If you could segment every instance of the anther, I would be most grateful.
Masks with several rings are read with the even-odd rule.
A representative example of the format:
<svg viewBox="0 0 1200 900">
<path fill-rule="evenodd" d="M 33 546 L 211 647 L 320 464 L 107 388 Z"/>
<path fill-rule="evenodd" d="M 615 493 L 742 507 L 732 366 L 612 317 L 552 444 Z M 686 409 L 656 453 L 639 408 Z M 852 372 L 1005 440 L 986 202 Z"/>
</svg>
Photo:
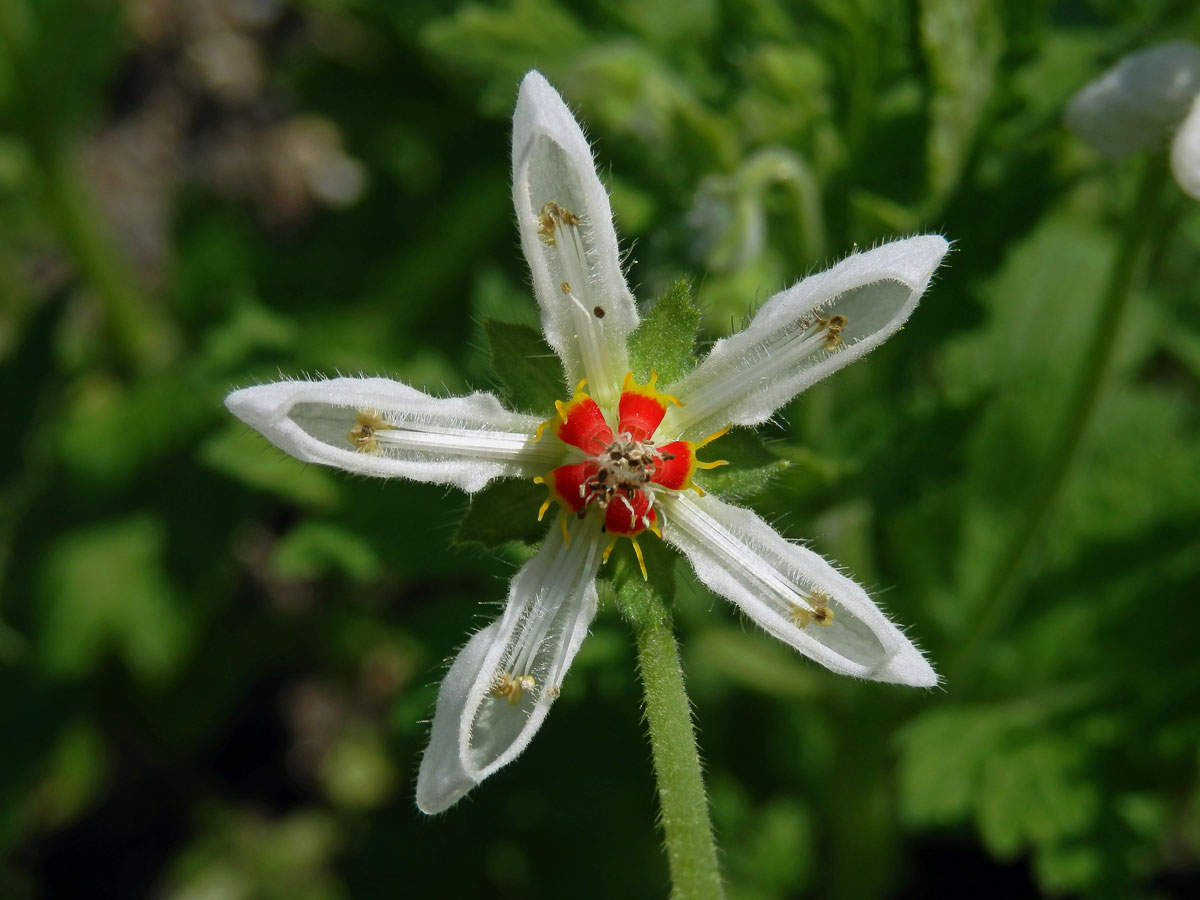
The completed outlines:
<svg viewBox="0 0 1200 900">
<path fill-rule="evenodd" d="M 579 217 L 571 211 L 552 201 L 545 203 L 538 216 L 538 236 L 547 245 L 552 247 L 557 246 L 556 230 L 558 225 L 577 226 L 581 223 Z"/>
<path fill-rule="evenodd" d="M 607 314 L 603 307 L 596 305 L 593 310 L 593 315 L 598 319 L 602 319 Z"/>
<path fill-rule="evenodd" d="M 526 692 L 533 690 L 536 685 L 534 677 L 530 675 L 515 676 L 510 673 L 504 672 L 496 675 L 493 679 L 490 692 L 492 696 L 505 699 L 509 705 L 516 705 Z"/>
<path fill-rule="evenodd" d="M 570 283 L 566 281 L 560 282 L 560 288 L 561 292 L 565 295 L 570 295 L 572 290 Z"/>
<path fill-rule="evenodd" d="M 379 444 L 376 435 L 377 431 L 397 430 L 396 427 L 385 422 L 382 413 L 373 409 L 361 409 L 356 412 L 356 421 L 347 434 L 348 441 L 355 447 L 358 452 L 371 453 L 379 452 Z"/>
</svg>

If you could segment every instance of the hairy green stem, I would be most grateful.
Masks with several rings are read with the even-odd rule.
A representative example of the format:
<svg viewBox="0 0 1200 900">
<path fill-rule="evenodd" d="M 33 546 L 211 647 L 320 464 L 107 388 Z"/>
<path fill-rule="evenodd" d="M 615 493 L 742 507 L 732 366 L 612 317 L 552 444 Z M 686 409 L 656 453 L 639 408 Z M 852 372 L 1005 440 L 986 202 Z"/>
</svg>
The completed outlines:
<svg viewBox="0 0 1200 900">
<path fill-rule="evenodd" d="M 711 826 L 706 795 L 678 650 L 669 616 L 664 607 L 666 621 L 636 628 L 639 668 L 644 688 L 645 714 L 648 723 L 674 898 L 715 898 L 725 896 L 718 871 L 716 848 Z"/>
<path fill-rule="evenodd" d="M 1029 553 L 1040 534 L 1074 466 L 1104 386 L 1144 248 L 1155 226 L 1155 211 L 1167 173 L 1161 158 L 1147 159 L 1135 200 L 1126 220 L 1105 291 L 1095 317 L 1093 333 L 1080 367 L 1079 377 L 1061 418 L 1062 424 L 1046 466 L 1028 502 L 1021 521 L 984 586 L 977 617 L 950 668 L 950 684 L 968 689 L 983 647 L 1009 622 L 1016 604 Z"/>
<path fill-rule="evenodd" d="M 649 734 L 674 900 L 710 900 L 724 895 L 698 751 L 668 599 L 674 593 L 673 560 L 670 554 L 650 545 L 646 558 L 652 580 L 646 581 L 626 557 L 614 561 L 619 609 L 635 630 L 639 670 L 644 692 L 644 711 Z"/>
</svg>

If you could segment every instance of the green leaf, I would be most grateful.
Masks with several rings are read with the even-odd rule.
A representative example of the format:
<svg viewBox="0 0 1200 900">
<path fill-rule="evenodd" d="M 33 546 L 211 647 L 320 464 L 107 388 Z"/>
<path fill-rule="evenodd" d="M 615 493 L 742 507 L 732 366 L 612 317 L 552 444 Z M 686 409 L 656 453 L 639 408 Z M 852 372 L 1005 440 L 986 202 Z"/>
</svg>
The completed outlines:
<svg viewBox="0 0 1200 900">
<path fill-rule="evenodd" d="M 335 477 L 329 470 L 293 459 L 272 447 L 259 435 L 240 423 L 230 423 L 226 428 L 209 438 L 199 450 L 199 457 L 206 466 L 251 488 L 276 495 L 300 506 L 318 509 L 331 509 L 338 505 L 342 493 Z"/>
<path fill-rule="evenodd" d="M 715 493 L 725 498 L 750 496 L 764 489 L 772 478 L 788 467 L 789 462 L 776 456 L 758 434 L 749 429 L 737 429 L 723 436 L 712 444 L 700 450 L 698 454 L 703 461 L 728 460 L 728 465 L 709 470 L 697 469 L 693 479 L 697 485 L 706 491 Z"/>
<path fill-rule="evenodd" d="M 562 369 L 557 356 L 538 332 L 528 326 L 487 320 L 484 324 L 492 365 L 502 393 L 511 406 L 519 410 L 548 415 L 554 408 L 555 402 L 564 399 L 568 393 L 563 381 Z"/>
<path fill-rule="evenodd" d="M 68 535 L 55 546 L 45 560 L 42 577 L 44 620 L 40 636 L 40 650 L 48 668 L 58 676 L 81 677 L 94 669 L 109 650 L 117 651 L 136 677 L 152 683 L 168 678 L 182 661 L 191 639 L 185 608 L 175 594 L 162 567 L 166 531 L 157 519 L 140 516 Z"/>
<path fill-rule="evenodd" d="M 696 362 L 693 351 L 696 336 L 700 321 L 700 311 L 694 302 L 690 282 L 680 278 L 656 303 L 629 338 L 628 344 L 633 372 L 641 383 L 646 383 L 652 369 L 658 373 L 661 383 L 668 385 L 676 381 L 692 369 Z"/>
<path fill-rule="evenodd" d="M 538 521 L 538 510 L 547 497 L 545 488 L 525 479 L 505 479 L 495 481 L 472 496 L 471 504 L 461 523 L 455 536 L 455 542 L 466 543 L 472 542 L 495 548 L 512 541 L 519 541 L 530 544 L 538 543 L 545 535 L 548 522 L 557 527 L 553 520 L 559 513 L 556 505 L 548 510 L 545 521 Z"/>
<path fill-rule="evenodd" d="M 358 581 L 365 581 L 380 577 L 384 567 L 374 548 L 362 538 L 343 525 L 328 522 L 310 521 L 298 524 L 276 545 L 270 563 L 272 574 L 283 579 L 299 578 L 309 579 L 337 572 Z"/>
</svg>

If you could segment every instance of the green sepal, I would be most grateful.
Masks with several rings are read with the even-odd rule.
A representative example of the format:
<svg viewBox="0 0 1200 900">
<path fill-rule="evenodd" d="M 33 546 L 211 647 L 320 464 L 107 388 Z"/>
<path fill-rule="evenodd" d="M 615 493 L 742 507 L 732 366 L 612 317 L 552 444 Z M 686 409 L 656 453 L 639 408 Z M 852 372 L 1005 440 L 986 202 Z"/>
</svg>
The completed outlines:
<svg viewBox="0 0 1200 900">
<path fill-rule="evenodd" d="M 555 402 L 570 395 L 564 385 L 562 369 L 558 357 L 546 343 L 539 332 L 527 326 L 488 319 L 484 323 L 492 367 L 501 393 L 509 406 L 517 410 L 539 414 L 553 412 Z"/>
<path fill-rule="evenodd" d="M 669 609 L 675 593 L 675 567 L 680 557 L 652 533 L 647 532 L 639 537 L 639 545 L 642 550 L 648 577 L 643 576 L 630 540 L 619 540 L 613 550 L 608 566 L 615 594 L 616 603 L 621 615 L 637 629 L 663 624 L 670 621 Z"/>
<path fill-rule="evenodd" d="M 696 361 L 693 351 L 701 317 L 699 309 L 694 302 L 690 282 L 681 278 L 658 300 L 627 340 L 632 371 L 640 383 L 646 383 L 652 369 L 657 371 L 661 384 L 668 385 L 678 380 L 695 366 Z"/>
<path fill-rule="evenodd" d="M 782 473 L 789 465 L 789 461 L 779 457 L 757 433 L 749 429 L 735 429 L 699 451 L 698 456 L 705 461 L 724 459 L 729 460 L 729 465 L 707 470 L 697 469 L 693 476 L 694 483 L 705 491 L 715 493 L 726 499 L 752 496 L 766 487 L 772 478 Z"/>
<path fill-rule="evenodd" d="M 546 488 L 524 479 L 504 479 L 494 481 L 472 496 L 470 506 L 459 525 L 454 540 L 460 543 L 477 543 L 493 549 L 516 540 L 529 544 L 538 543 L 546 535 L 547 523 L 559 514 L 557 505 L 547 511 L 546 520 L 539 522 L 537 512 L 547 495 Z"/>
</svg>

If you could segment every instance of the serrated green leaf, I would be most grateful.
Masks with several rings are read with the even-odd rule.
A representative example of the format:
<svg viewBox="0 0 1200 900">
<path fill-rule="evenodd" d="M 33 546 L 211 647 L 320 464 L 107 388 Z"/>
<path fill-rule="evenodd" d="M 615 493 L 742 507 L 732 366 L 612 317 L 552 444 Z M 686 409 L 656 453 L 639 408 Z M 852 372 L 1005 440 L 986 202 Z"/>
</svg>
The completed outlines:
<svg viewBox="0 0 1200 900">
<path fill-rule="evenodd" d="M 752 495 L 765 488 L 772 477 L 779 474 L 788 467 L 789 462 L 776 456 L 758 434 L 749 429 L 738 429 L 730 432 L 699 452 L 700 458 L 706 462 L 724 458 L 730 464 L 709 470 L 698 469 L 693 476 L 696 484 L 706 491 L 715 493 L 723 497 L 744 497 Z"/>
<path fill-rule="evenodd" d="M 979 796 L 978 820 L 982 837 L 993 853 L 1003 858 L 1012 858 L 1028 843 L 1037 846 L 1048 845 L 1085 834 L 1098 811 L 1099 801 L 1096 787 L 1086 772 L 1082 749 L 1077 742 L 1055 736 L 993 755 L 987 762 Z"/>
<path fill-rule="evenodd" d="M 498 547 L 515 540 L 530 544 L 540 541 L 545 536 L 548 521 L 552 527 L 558 527 L 552 518 L 558 515 L 557 507 L 550 509 L 543 521 L 538 521 L 538 510 L 546 498 L 546 489 L 528 480 L 520 479 L 504 479 L 493 482 L 472 496 L 470 507 L 461 522 L 454 539 L 461 543 L 478 543 L 488 547 Z"/>
<path fill-rule="evenodd" d="M 568 392 L 564 385 L 561 365 L 557 356 L 544 340 L 541 334 L 528 326 L 488 320 L 484 323 L 493 368 L 502 394 L 513 408 L 523 411 L 548 415 L 553 411 L 555 402 L 564 399 Z"/>
<path fill-rule="evenodd" d="M 693 351 L 701 314 L 693 299 L 691 284 L 681 278 L 657 302 L 629 338 L 628 344 L 632 369 L 639 382 L 645 383 L 652 370 L 657 371 L 661 384 L 668 385 L 680 378 L 692 369 L 696 362 Z"/>
</svg>

